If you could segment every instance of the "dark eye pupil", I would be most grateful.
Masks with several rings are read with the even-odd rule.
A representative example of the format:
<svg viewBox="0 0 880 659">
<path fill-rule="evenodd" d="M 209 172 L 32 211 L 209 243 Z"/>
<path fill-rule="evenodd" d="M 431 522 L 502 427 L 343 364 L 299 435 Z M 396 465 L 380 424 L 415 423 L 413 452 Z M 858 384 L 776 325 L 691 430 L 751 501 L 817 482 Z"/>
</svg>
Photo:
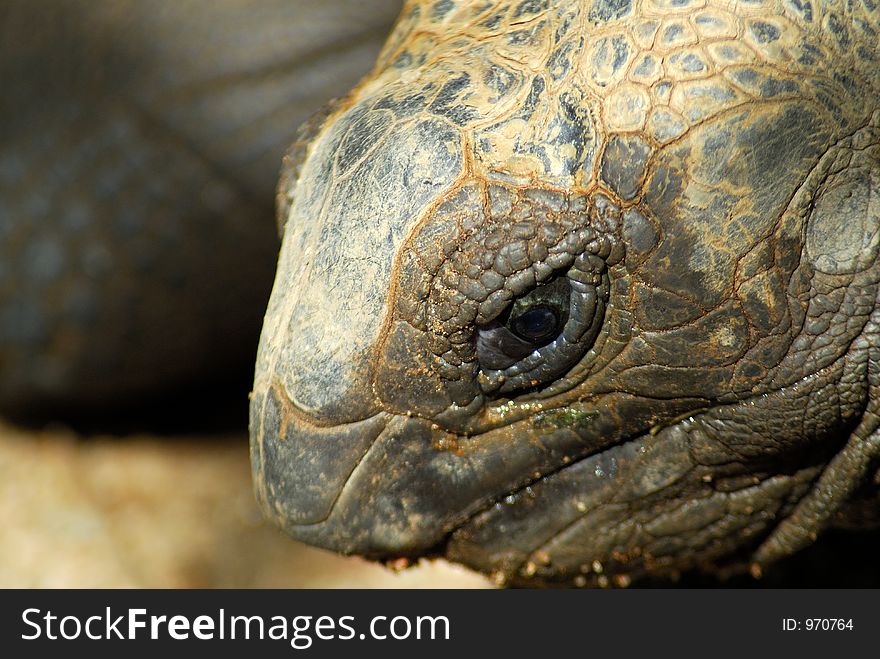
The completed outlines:
<svg viewBox="0 0 880 659">
<path fill-rule="evenodd" d="M 555 310 L 545 305 L 535 305 L 510 321 L 509 326 L 521 339 L 538 344 L 546 343 L 557 336 L 559 329 L 559 319 Z"/>
</svg>

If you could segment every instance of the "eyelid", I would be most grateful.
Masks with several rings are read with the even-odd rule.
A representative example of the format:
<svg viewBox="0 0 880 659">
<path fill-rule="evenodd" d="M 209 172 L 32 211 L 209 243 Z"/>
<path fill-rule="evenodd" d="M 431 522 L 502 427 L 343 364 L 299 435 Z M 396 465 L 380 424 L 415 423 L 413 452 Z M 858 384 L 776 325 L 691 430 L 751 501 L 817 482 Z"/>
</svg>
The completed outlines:
<svg viewBox="0 0 880 659">
<path fill-rule="evenodd" d="M 477 334 L 477 344 L 476 348 L 480 365 L 491 370 L 504 370 L 514 365 L 536 350 L 532 345 L 516 336 L 505 326 L 499 324 L 495 326 L 481 329 Z"/>
</svg>

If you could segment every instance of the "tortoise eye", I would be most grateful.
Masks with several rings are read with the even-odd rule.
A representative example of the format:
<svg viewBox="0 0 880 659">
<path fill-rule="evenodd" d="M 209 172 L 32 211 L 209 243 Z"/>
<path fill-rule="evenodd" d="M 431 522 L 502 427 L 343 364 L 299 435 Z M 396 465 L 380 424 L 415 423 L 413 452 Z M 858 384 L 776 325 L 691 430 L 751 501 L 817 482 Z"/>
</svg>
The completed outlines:
<svg viewBox="0 0 880 659">
<path fill-rule="evenodd" d="M 480 329 L 477 339 L 477 350 L 481 365 L 486 368 L 495 369 L 507 368 L 538 349 L 550 343 L 559 336 L 567 320 L 571 293 L 568 278 L 563 274 L 540 286 L 514 301 L 498 319 Z"/>
<path fill-rule="evenodd" d="M 567 271 L 559 271 L 547 281 L 511 301 L 507 308 L 492 320 L 476 327 L 476 354 L 480 368 L 480 385 L 486 394 L 508 394 L 544 386 L 571 368 L 592 346 L 603 323 L 609 284 L 604 261 L 596 255 L 580 255 Z"/>
<path fill-rule="evenodd" d="M 520 338 L 531 343 L 536 347 L 545 345 L 558 335 L 561 325 L 558 312 L 546 304 L 539 304 L 529 308 L 508 322 L 508 326 Z"/>
</svg>

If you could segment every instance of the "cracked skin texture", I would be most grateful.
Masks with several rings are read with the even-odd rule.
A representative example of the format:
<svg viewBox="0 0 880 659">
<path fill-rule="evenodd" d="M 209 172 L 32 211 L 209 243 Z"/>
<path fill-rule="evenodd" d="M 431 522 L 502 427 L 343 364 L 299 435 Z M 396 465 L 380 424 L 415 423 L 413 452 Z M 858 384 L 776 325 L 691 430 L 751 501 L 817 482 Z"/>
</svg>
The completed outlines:
<svg viewBox="0 0 880 659">
<path fill-rule="evenodd" d="M 871 1 L 673 2 L 626 0 L 445 2 L 407 4 L 373 71 L 351 94 L 305 128 L 289 157 L 278 195 L 283 244 L 260 345 L 251 408 L 252 462 L 257 494 L 266 513 L 296 538 L 339 551 L 381 559 L 439 554 L 514 584 L 620 585 L 697 569 L 721 575 L 750 568 L 753 573 L 811 543 L 825 527 L 872 517 L 877 504 L 880 409 L 880 263 L 880 5 Z M 570 291 L 557 337 L 529 352 L 508 355 L 497 337 L 511 309 L 552 284 Z"/>
</svg>

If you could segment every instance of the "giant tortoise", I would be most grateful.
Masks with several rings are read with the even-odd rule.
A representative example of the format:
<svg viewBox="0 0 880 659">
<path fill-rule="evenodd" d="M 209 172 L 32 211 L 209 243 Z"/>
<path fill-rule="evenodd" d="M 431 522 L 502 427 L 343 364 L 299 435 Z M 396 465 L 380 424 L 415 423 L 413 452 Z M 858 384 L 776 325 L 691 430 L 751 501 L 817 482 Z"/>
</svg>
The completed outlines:
<svg viewBox="0 0 880 659">
<path fill-rule="evenodd" d="M 4 0 L 0 5 L 0 409 L 6 415 L 101 422 L 125 407 L 119 423 L 130 429 L 136 406 L 151 420 L 168 408 L 199 426 L 217 416 L 219 395 L 250 383 L 256 339 L 278 252 L 270 207 L 281 154 L 292 139 L 276 197 L 283 244 L 260 347 L 251 406 L 252 458 L 257 495 L 269 516 L 305 542 L 403 565 L 419 556 L 446 556 L 513 584 L 621 585 L 698 568 L 718 576 L 763 567 L 807 545 L 826 528 L 878 524 L 877 328 L 880 162 L 880 10 L 876 1 L 492 0 L 409 2 L 367 79 L 343 97 L 373 60 L 399 6 L 395 0 L 186 0 Z M 303 123 L 309 113 L 332 96 L 343 96 Z"/>
<path fill-rule="evenodd" d="M 251 454 L 257 494 L 266 513 L 296 538 L 341 552 L 402 563 L 419 556 L 444 556 L 511 583 L 620 584 L 697 568 L 716 573 L 750 569 L 752 573 L 812 543 L 826 527 L 877 521 L 880 442 L 880 3 L 873 0 L 441 0 L 407 3 L 370 76 L 307 123 L 287 156 L 277 199 L 283 242 L 260 344 L 251 407 Z"/>
</svg>

